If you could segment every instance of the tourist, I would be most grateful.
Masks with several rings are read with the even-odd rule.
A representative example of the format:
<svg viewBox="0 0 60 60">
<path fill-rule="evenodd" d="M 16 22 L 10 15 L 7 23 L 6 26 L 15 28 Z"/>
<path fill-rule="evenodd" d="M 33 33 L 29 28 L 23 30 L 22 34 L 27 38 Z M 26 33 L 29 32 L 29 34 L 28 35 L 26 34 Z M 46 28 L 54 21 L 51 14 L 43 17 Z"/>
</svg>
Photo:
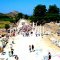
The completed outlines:
<svg viewBox="0 0 60 60">
<path fill-rule="evenodd" d="M 49 51 L 48 56 L 48 60 L 51 60 L 51 53 Z"/>
<path fill-rule="evenodd" d="M 11 58 L 11 51 L 9 51 L 9 55 Z"/>
<path fill-rule="evenodd" d="M 36 37 L 38 36 L 37 31 L 37 29 L 35 33 Z"/>
<path fill-rule="evenodd" d="M 19 35 L 19 32 L 18 33 Z"/>
<path fill-rule="evenodd" d="M 36 38 L 37 36 L 37 31 L 36 33 Z"/>
<path fill-rule="evenodd" d="M 5 48 L 6 44 L 4 40 L 2 42 L 2 47 Z"/>
<path fill-rule="evenodd" d="M 29 50 L 31 53 L 31 45 L 29 45 Z"/>
<path fill-rule="evenodd" d="M 15 55 L 15 59 L 18 60 L 19 59 L 17 55 Z"/>
<path fill-rule="evenodd" d="M 29 32 L 26 32 L 26 36 L 28 37 L 29 36 Z"/>
<path fill-rule="evenodd" d="M 13 56 L 13 53 L 14 49 L 12 47 L 11 49 L 11 53 Z"/>
<path fill-rule="evenodd" d="M 9 35 L 7 33 L 6 38 L 7 39 L 9 39 Z"/>
<path fill-rule="evenodd" d="M 32 45 L 32 51 L 36 51 L 34 49 L 34 45 Z"/>
<path fill-rule="evenodd" d="M 31 31 L 30 33 L 32 37 L 33 32 Z"/>
<path fill-rule="evenodd" d="M 13 32 L 13 36 L 15 36 L 15 32 Z"/>
<path fill-rule="evenodd" d="M 33 34 L 32 30 L 31 33 L 32 34 Z"/>
<path fill-rule="evenodd" d="M 12 43 L 13 44 L 15 44 L 13 40 Z"/>
</svg>

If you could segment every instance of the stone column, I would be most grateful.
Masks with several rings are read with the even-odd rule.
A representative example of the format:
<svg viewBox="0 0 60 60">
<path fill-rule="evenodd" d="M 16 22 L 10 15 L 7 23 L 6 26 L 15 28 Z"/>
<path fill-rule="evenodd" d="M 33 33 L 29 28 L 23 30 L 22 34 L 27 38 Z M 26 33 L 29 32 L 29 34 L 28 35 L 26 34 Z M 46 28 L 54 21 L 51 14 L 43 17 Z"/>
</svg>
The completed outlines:
<svg viewBox="0 0 60 60">
<path fill-rule="evenodd" d="M 34 21 L 33 23 L 33 29 L 34 27 Z"/>
</svg>

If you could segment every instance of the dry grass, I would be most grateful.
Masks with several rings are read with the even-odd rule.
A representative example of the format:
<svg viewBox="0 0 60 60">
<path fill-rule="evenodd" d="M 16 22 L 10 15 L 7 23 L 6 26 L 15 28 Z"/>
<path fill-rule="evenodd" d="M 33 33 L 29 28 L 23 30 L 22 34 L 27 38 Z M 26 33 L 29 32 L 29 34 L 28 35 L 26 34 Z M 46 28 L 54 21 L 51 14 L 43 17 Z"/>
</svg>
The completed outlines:
<svg viewBox="0 0 60 60">
<path fill-rule="evenodd" d="M 8 21 L 0 21 L 0 28 L 4 28 L 5 26 L 5 24 L 10 24 L 10 22 Z"/>
</svg>

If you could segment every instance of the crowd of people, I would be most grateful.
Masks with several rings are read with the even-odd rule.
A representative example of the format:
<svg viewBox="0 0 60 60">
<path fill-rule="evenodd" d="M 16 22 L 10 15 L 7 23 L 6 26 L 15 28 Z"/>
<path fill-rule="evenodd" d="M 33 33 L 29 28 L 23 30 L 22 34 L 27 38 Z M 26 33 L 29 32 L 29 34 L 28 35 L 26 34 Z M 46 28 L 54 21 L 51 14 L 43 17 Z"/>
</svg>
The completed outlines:
<svg viewBox="0 0 60 60">
<path fill-rule="evenodd" d="M 28 37 L 33 35 L 34 33 L 35 35 L 36 37 L 40 36 L 40 32 L 36 30 L 35 32 L 34 32 L 35 28 L 34 29 L 30 26 L 31 27 L 27 26 L 23 26 L 22 28 L 15 30 L 14 28 L 13 32 L 13 36 L 17 35 L 16 34 L 20 35 L 18 34 L 22 34 L 23 37 Z M 14 55 L 14 51 L 13 47 L 11 47 L 9 52 L 9 56 L 12 57 L 13 56 L 16 60 L 20 60 L 19 59 L 18 55 Z M 7 34 L 6 37 L 5 41 L 3 38 L 2 43 L 2 48 L 5 48 L 7 44 L 8 43 L 10 43 L 8 41 L 10 36 Z M 29 45 L 29 52 L 32 53 L 30 52 L 35 52 L 35 45 L 31 44 L 33 45 Z M 48 56 L 46 57 L 47 56 L 42 57 L 45 59 L 43 60 L 51 60 L 51 54 L 52 53 L 48 52 Z M 14 43 L 14 41 L 12 41 L 12 46 Z M 9 58 L 5 59 L 8 60 L 8 59 Z M 3 54 L 5 53 L 4 51 Z M 30 30 L 29 31 L 29 29 L 30 29 Z M 32 32 L 32 30 L 33 30 L 33 31 Z"/>
<path fill-rule="evenodd" d="M 1 55 L 6 55 L 6 51 L 5 50 L 6 47 L 9 44 L 9 40 L 11 37 L 15 36 L 16 30 L 14 28 L 13 31 L 10 32 L 10 30 L 7 31 L 5 35 L 0 35 L 0 41 L 2 43 L 2 46 L 0 46 L 3 50 L 0 53 Z M 9 57 L 14 57 L 15 58 L 15 60 L 18 60 L 19 58 L 18 55 L 14 55 L 14 49 L 13 49 L 13 46 L 9 47 L 10 48 L 10 51 L 8 53 L 9 54 Z M 12 43 L 11 43 L 13 45 L 14 44 L 14 41 L 12 41 Z M 8 58 L 6 60 L 8 60 Z M 13 33 L 13 34 L 12 33 Z M 12 34 L 12 35 L 11 35 Z M 1 50 L 1 49 L 0 50 Z M 1 59 L 2 59 L 2 58 Z"/>
</svg>

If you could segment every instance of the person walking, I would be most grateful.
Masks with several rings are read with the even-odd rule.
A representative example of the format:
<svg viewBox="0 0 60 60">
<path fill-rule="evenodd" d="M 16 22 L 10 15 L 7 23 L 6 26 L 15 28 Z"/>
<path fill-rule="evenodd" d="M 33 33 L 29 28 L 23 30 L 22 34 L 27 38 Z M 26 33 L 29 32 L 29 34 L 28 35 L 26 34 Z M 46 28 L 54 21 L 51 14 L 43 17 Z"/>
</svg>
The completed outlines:
<svg viewBox="0 0 60 60">
<path fill-rule="evenodd" d="M 19 59 L 17 55 L 15 55 L 15 59 L 18 60 Z"/>
<path fill-rule="evenodd" d="M 8 53 L 9 53 L 9 57 L 13 56 L 12 55 L 10 50 Z"/>
<path fill-rule="evenodd" d="M 49 51 L 48 56 L 48 60 L 51 60 L 51 53 Z"/>
<path fill-rule="evenodd" d="M 15 44 L 13 39 L 12 44 Z"/>
<path fill-rule="evenodd" d="M 11 49 L 11 53 L 13 56 L 13 53 L 14 49 L 12 47 Z"/>
<path fill-rule="evenodd" d="M 32 49 L 33 53 L 35 50 L 34 49 L 34 45 L 32 43 Z"/>
<path fill-rule="evenodd" d="M 31 45 L 29 45 L 29 50 L 31 53 Z"/>
</svg>

